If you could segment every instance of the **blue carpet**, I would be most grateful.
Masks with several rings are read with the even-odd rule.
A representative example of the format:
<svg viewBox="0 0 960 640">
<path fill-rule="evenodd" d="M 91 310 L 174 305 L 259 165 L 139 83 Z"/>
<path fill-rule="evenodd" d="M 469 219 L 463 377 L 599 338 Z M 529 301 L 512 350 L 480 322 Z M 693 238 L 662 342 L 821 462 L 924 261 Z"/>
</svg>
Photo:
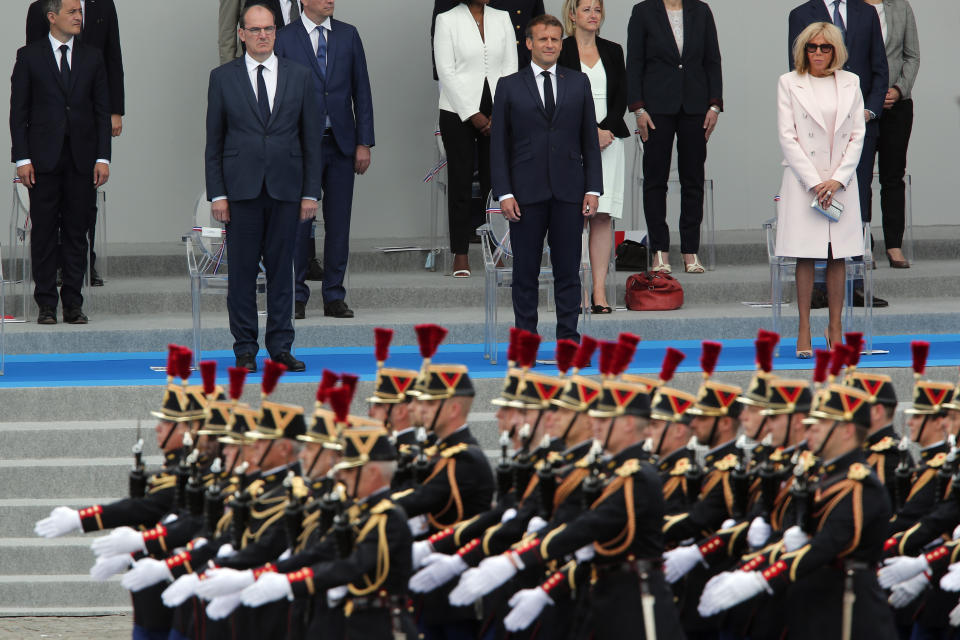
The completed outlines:
<svg viewBox="0 0 960 640">
<path fill-rule="evenodd" d="M 6 358 L 6 375 L 0 377 L 0 388 L 43 387 L 126 386 L 160 385 L 166 382 L 165 373 L 150 368 L 165 365 L 166 353 L 116 353 L 13 355 Z M 874 349 L 889 350 L 890 354 L 862 356 L 859 366 L 863 368 L 910 367 L 910 341 L 921 339 L 932 343 L 927 366 L 956 366 L 960 361 L 960 334 L 915 336 L 884 336 L 874 338 Z M 284 375 L 287 382 L 318 382 L 324 368 L 359 374 L 362 380 L 372 380 L 376 374 L 372 347 L 345 347 L 341 348 L 299 348 L 295 354 L 306 363 L 307 372 Z M 679 372 L 699 371 L 700 340 L 670 342 L 658 341 L 641 342 L 629 371 L 647 374 L 659 372 L 665 348 L 670 345 L 683 351 L 687 356 L 679 368 Z M 493 366 L 483 358 L 483 346 L 476 344 L 441 346 L 434 362 L 467 364 L 473 378 L 498 378 L 504 375 L 505 359 Z M 755 369 L 753 340 L 723 340 L 724 347 L 717 367 L 717 371 L 745 371 Z M 388 365 L 397 368 L 418 369 L 422 360 L 416 346 L 396 346 L 391 349 Z M 781 344 L 781 354 L 774 362 L 775 369 L 810 370 L 814 360 L 799 360 L 794 357 L 795 342 L 788 339 Z M 232 351 L 209 351 L 204 356 L 218 361 L 218 378 L 226 381 L 226 369 L 234 364 Z M 552 357 L 554 345 L 550 343 L 542 345 L 540 357 Z M 825 346 L 822 338 L 814 341 L 814 348 Z M 540 370 L 551 372 L 554 367 L 541 365 Z M 594 366 L 584 372 L 588 374 L 598 373 Z M 501 344 L 499 357 L 504 358 L 505 346 Z M 199 373 L 192 378 L 195 384 L 200 384 Z M 260 379 L 257 374 L 247 378 L 252 382 Z M 261 367 L 265 353 L 258 359 Z"/>
</svg>

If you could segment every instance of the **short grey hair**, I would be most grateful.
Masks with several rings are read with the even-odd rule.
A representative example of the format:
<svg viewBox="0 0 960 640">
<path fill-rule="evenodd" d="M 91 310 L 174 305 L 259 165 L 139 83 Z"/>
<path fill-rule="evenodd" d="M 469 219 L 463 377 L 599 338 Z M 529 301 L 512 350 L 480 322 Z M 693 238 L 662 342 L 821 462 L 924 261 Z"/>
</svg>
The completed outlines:
<svg viewBox="0 0 960 640">
<path fill-rule="evenodd" d="M 250 2 L 244 6 L 239 19 L 239 24 L 240 28 L 245 28 L 245 18 L 248 11 L 255 7 L 259 7 L 267 10 L 273 16 L 275 23 L 277 17 L 273 8 L 264 2 Z"/>
<path fill-rule="evenodd" d="M 62 0 L 42 0 L 42 8 L 45 15 L 51 12 L 57 14 L 59 14 L 62 8 Z"/>
<path fill-rule="evenodd" d="M 391 482 L 396 472 L 398 464 L 396 461 L 369 461 L 363 466 L 370 467 L 374 467 L 378 468 L 382 476 L 387 482 Z"/>
</svg>

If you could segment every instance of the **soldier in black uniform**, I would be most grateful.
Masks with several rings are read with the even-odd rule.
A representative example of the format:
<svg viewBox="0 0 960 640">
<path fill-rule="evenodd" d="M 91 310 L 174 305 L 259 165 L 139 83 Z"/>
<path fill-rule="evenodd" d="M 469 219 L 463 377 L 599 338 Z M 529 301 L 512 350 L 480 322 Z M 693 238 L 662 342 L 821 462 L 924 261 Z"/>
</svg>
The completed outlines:
<svg viewBox="0 0 960 640">
<path fill-rule="evenodd" d="M 896 468 L 899 462 L 898 447 L 899 439 L 893 425 L 898 399 L 890 377 L 882 374 L 860 371 L 856 371 L 847 376 L 846 383 L 867 393 L 871 398 L 871 427 L 864 445 L 868 453 L 868 463 L 876 470 L 881 481 L 887 487 L 891 500 L 891 504 L 896 504 Z"/>
<path fill-rule="evenodd" d="M 332 533 L 327 536 L 336 552 L 334 557 L 289 573 L 264 572 L 242 595 L 244 603 L 255 611 L 269 603 L 290 598 L 325 597 L 342 609 L 343 630 L 323 629 L 323 638 L 356 638 L 388 640 L 399 636 L 414 640 L 416 633 L 407 605 L 406 585 L 411 573 L 411 536 L 403 510 L 390 500 L 389 494 L 397 453 L 383 427 L 349 428 L 343 433 L 344 458 L 336 467 L 346 492 L 356 503 L 351 507 L 349 521 L 335 522 Z"/>
</svg>

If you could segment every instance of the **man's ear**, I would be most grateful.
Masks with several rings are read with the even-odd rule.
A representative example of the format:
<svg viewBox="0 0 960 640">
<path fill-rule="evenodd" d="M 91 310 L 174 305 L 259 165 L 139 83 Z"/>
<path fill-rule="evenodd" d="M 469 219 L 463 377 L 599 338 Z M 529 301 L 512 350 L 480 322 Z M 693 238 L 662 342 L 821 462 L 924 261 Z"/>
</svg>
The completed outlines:
<svg viewBox="0 0 960 640">
<path fill-rule="evenodd" d="M 531 38 L 527 37 L 525 41 L 526 46 L 529 51 L 532 51 L 533 47 L 533 42 Z"/>
</svg>

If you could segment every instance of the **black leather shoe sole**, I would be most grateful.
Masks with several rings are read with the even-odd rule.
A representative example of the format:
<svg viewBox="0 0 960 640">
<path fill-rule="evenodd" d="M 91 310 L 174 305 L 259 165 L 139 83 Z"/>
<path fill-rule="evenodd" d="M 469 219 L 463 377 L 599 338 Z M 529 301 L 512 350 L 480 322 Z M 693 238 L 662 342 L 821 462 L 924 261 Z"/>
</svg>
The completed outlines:
<svg viewBox="0 0 960 640">
<path fill-rule="evenodd" d="M 854 302 L 853 307 L 865 307 L 865 298 L 863 290 L 855 289 L 853 297 Z M 884 299 L 874 296 L 872 302 L 873 308 L 881 308 L 888 307 L 889 303 Z"/>
<path fill-rule="evenodd" d="M 44 325 L 53 325 L 57 324 L 57 321 L 55 309 L 51 308 L 41 308 L 38 315 L 37 324 Z"/>
<path fill-rule="evenodd" d="M 344 304 L 325 307 L 324 316 L 328 317 L 343 318 L 345 319 L 354 318 L 354 312 Z"/>
<path fill-rule="evenodd" d="M 245 369 L 250 373 L 256 373 L 257 369 L 256 356 L 249 354 L 236 357 L 236 367 Z"/>
<path fill-rule="evenodd" d="M 288 352 L 282 352 L 272 357 L 273 361 L 282 364 L 291 372 L 300 372 L 305 371 L 305 364 L 301 361 L 295 358 Z"/>
<path fill-rule="evenodd" d="M 299 320 L 300 319 L 305 319 L 305 303 L 297 302 L 295 304 L 294 318 Z"/>
<path fill-rule="evenodd" d="M 89 320 L 87 316 L 83 314 L 82 309 L 72 309 L 63 311 L 63 322 L 70 324 L 88 324 Z"/>
</svg>

